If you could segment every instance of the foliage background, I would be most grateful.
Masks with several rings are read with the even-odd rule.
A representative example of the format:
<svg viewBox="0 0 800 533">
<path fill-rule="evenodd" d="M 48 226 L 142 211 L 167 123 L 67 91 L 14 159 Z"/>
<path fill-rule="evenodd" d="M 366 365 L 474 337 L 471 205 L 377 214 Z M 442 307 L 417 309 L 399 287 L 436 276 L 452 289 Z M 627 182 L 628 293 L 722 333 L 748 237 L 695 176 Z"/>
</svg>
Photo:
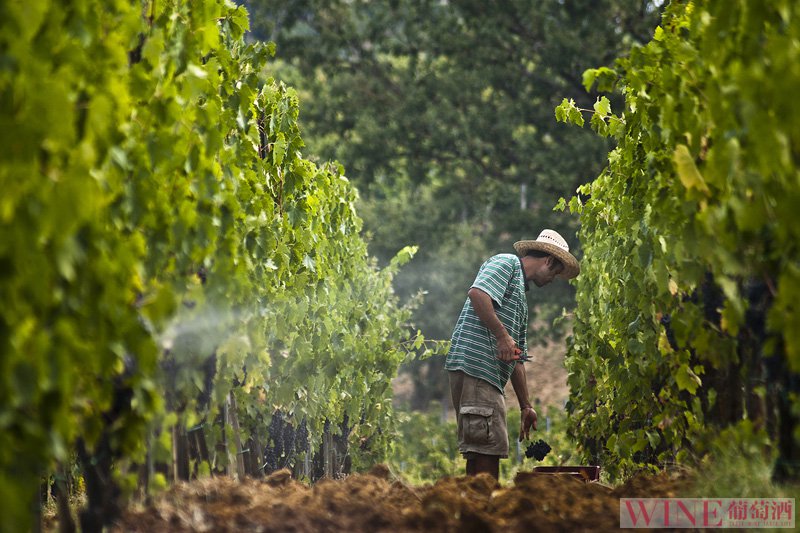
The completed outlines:
<svg viewBox="0 0 800 533">
<path fill-rule="evenodd" d="M 427 338 L 448 339 L 477 267 L 491 254 L 509 251 L 516 240 L 535 237 L 544 226 L 560 230 L 579 255 L 576 218 L 551 211 L 560 197 L 572 194 L 577 186 L 600 172 L 609 144 L 602 138 L 555 123 L 552 110 L 566 93 L 589 106 L 595 95 L 584 95 L 580 77 L 585 68 L 608 64 L 634 44 L 648 41 L 658 20 L 659 2 L 625 0 L 599 1 L 516 0 L 512 2 L 399 0 L 378 2 L 295 0 L 272 1 L 244 0 L 252 16 L 251 38 L 275 41 L 280 75 L 299 89 L 304 105 L 301 121 L 307 146 L 320 158 L 342 161 L 360 194 L 359 208 L 371 253 L 384 262 L 406 244 L 419 245 L 419 255 L 394 279 L 399 295 L 427 292 L 412 318 Z M 532 332 L 534 342 L 560 333 L 566 325 L 552 326 L 553 319 L 574 306 L 574 290 L 566 283 L 531 292 L 532 324 L 538 315 L 543 328 Z M 417 386 L 411 408 L 425 410 L 431 399 L 447 403 L 446 380 L 439 357 L 406 365 Z"/>
</svg>

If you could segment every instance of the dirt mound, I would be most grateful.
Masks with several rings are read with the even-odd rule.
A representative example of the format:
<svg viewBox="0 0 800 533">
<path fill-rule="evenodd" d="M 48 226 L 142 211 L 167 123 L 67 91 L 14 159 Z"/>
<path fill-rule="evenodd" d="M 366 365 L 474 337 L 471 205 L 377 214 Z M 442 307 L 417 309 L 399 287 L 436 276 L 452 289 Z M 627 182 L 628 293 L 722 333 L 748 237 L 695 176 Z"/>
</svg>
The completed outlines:
<svg viewBox="0 0 800 533">
<path fill-rule="evenodd" d="M 637 478 L 615 490 L 596 483 L 585 483 L 569 476 L 519 474 L 512 486 L 502 487 L 488 476 L 443 478 L 432 485 L 413 487 L 393 478 L 387 468 L 375 468 L 371 473 L 354 475 L 340 480 L 324 480 L 311 487 L 290 478 L 286 470 L 261 480 L 248 479 L 242 484 L 224 476 L 177 485 L 158 497 L 150 506 L 129 509 L 113 530 L 152 533 L 170 531 L 265 531 L 300 532 L 321 531 L 376 532 L 419 531 L 479 532 L 488 531 L 588 531 L 619 530 L 619 497 L 676 496 L 682 482 L 669 477 Z"/>
</svg>

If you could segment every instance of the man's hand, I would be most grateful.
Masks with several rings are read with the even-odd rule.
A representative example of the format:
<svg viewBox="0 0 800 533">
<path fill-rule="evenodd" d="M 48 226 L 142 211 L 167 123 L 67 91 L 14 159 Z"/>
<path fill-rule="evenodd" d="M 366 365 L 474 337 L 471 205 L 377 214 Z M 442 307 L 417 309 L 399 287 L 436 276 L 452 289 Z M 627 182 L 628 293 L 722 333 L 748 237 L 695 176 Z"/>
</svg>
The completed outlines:
<svg viewBox="0 0 800 533">
<path fill-rule="evenodd" d="M 500 321 L 494 309 L 491 297 L 480 289 L 473 287 L 467 292 L 472 306 L 476 314 L 484 325 L 490 330 L 497 340 L 497 358 L 505 362 L 511 362 L 520 358 L 516 343 Z"/>
<path fill-rule="evenodd" d="M 497 350 L 497 358 L 505 362 L 511 362 L 519 359 L 519 355 L 520 351 L 512 337 L 508 333 L 503 337 L 498 339 Z"/>
<path fill-rule="evenodd" d="M 535 410 L 531 407 L 523 407 L 521 413 L 521 419 L 519 440 L 520 442 L 524 439 L 528 439 L 529 435 L 530 429 L 537 430 L 538 416 Z"/>
</svg>

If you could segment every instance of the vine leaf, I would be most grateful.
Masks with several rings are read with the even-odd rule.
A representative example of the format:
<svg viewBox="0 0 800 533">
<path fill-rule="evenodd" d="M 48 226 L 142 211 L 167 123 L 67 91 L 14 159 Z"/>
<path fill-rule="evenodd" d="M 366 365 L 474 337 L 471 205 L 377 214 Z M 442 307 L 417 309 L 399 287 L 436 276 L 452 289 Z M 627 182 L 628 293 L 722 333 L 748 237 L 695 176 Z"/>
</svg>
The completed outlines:
<svg viewBox="0 0 800 533">
<path fill-rule="evenodd" d="M 710 191 L 703 178 L 696 166 L 687 146 L 682 144 L 676 146 L 673 155 L 673 159 L 680 179 L 682 183 L 687 190 L 697 189 L 706 196 L 710 196 Z"/>
<path fill-rule="evenodd" d="M 702 385 L 702 382 L 700 378 L 687 364 L 683 364 L 678 369 L 675 375 L 676 382 L 680 390 L 686 390 L 691 394 L 695 394 L 698 387 Z"/>
</svg>

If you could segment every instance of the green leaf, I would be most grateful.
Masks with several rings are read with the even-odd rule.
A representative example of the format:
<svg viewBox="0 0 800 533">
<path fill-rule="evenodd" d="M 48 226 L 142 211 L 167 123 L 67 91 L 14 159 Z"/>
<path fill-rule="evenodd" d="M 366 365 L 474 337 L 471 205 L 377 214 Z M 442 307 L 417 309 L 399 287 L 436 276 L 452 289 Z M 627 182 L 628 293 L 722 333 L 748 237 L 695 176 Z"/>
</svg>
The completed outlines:
<svg viewBox="0 0 800 533">
<path fill-rule="evenodd" d="M 673 160 L 677 170 L 678 175 L 682 183 L 687 190 L 691 190 L 695 189 L 707 196 L 710 195 L 710 191 L 696 166 L 687 146 L 679 143 L 675 148 L 673 155 Z"/>
<path fill-rule="evenodd" d="M 744 320 L 743 312 L 744 310 L 742 305 L 736 305 L 731 299 L 726 299 L 721 314 L 721 329 L 733 336 L 737 336 L 740 328 Z"/>
<path fill-rule="evenodd" d="M 602 136 L 607 137 L 609 133 L 608 125 L 601 115 L 597 113 L 593 113 L 590 120 L 590 124 L 593 130 Z"/>
<path fill-rule="evenodd" d="M 622 118 L 612 116 L 612 117 L 608 124 L 609 130 L 609 134 L 615 138 L 620 139 L 625 133 L 625 122 Z"/>
<path fill-rule="evenodd" d="M 582 83 L 584 87 L 587 92 L 591 91 L 592 85 L 593 85 L 598 74 L 598 69 L 588 69 L 583 72 L 582 77 Z"/>
<path fill-rule="evenodd" d="M 646 435 L 651 448 L 651 449 L 656 450 L 661 441 L 661 437 L 657 431 L 646 431 Z"/>
<path fill-rule="evenodd" d="M 570 101 L 570 105 L 567 113 L 568 121 L 581 127 L 585 126 L 584 125 L 584 120 L 583 116 L 581 112 L 575 105 L 573 101 Z"/>
<path fill-rule="evenodd" d="M 276 134 L 276 139 L 272 147 L 273 161 L 275 166 L 278 167 L 282 165 L 286 152 L 287 144 L 285 136 L 282 132 Z"/>
<path fill-rule="evenodd" d="M 562 101 L 562 103 L 555 108 L 555 117 L 558 122 L 566 122 L 567 118 L 567 110 L 569 106 L 568 100 L 565 97 Z"/>
<path fill-rule="evenodd" d="M 683 364 L 676 370 L 675 377 L 679 390 L 686 390 L 691 394 L 695 394 L 698 387 L 702 385 L 701 379 L 691 369 L 688 364 Z"/>
<path fill-rule="evenodd" d="M 416 254 L 418 250 L 418 246 L 405 246 L 394 256 L 390 262 L 389 270 L 396 271 L 400 267 L 408 263 Z"/>
<path fill-rule="evenodd" d="M 607 67 L 601 67 L 597 69 L 596 68 L 595 81 L 597 85 L 597 90 L 603 92 L 610 92 L 614 90 L 618 75 L 616 71 Z"/>
<path fill-rule="evenodd" d="M 230 12 L 230 18 L 233 29 L 233 37 L 238 39 L 242 37 L 243 33 L 249 31 L 250 27 L 249 17 L 247 11 L 244 6 L 238 6 L 236 9 Z"/>
<path fill-rule="evenodd" d="M 611 112 L 611 107 L 610 102 L 608 98 L 604 96 L 597 98 L 597 101 L 593 104 L 594 111 L 602 117 L 608 116 Z"/>
</svg>

